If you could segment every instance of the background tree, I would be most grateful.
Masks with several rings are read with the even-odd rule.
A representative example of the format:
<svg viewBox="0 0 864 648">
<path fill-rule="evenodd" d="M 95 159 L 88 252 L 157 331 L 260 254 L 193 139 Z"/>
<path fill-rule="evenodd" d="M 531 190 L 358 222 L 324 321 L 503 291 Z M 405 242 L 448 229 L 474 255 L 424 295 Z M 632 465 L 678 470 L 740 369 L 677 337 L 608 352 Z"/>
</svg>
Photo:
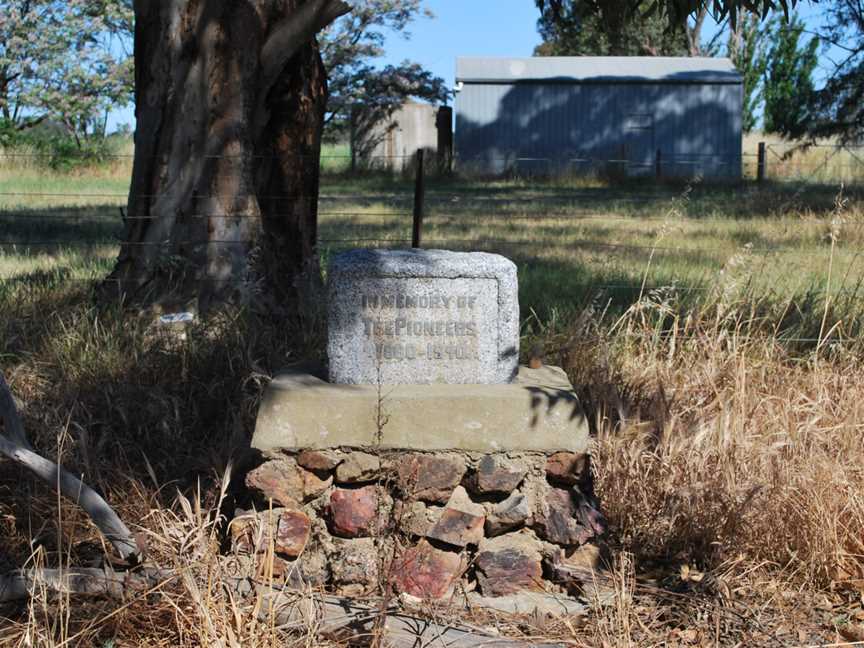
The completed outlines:
<svg viewBox="0 0 864 648">
<path fill-rule="evenodd" d="M 756 125 L 758 118 L 758 108 L 762 101 L 762 81 L 767 62 L 765 51 L 764 34 L 759 17 L 754 14 L 745 14 L 729 32 L 727 54 L 743 78 L 742 129 L 749 133 Z"/>
<path fill-rule="evenodd" d="M 841 54 L 839 59 L 834 61 L 823 88 L 814 92 L 808 106 L 807 116 L 787 134 L 793 137 L 836 137 L 843 143 L 864 143 L 864 4 L 857 0 L 836 0 L 826 5 L 824 15 L 825 23 L 819 30 L 820 40 L 827 45 L 833 45 Z"/>
<path fill-rule="evenodd" d="M 815 37 L 805 43 L 801 42 L 805 24 L 795 15 L 788 23 L 779 17 L 772 20 L 769 34 L 770 46 L 764 64 L 764 131 L 784 135 L 799 132 L 806 127 L 809 118 L 808 107 L 813 102 L 814 90 L 813 73 L 817 65 L 817 50 L 819 46 L 819 39 Z"/>
<path fill-rule="evenodd" d="M 89 135 L 104 131 L 103 116 L 110 107 L 128 103 L 132 96 L 132 60 L 122 47 L 122 38 L 131 32 L 132 10 L 128 2 L 116 0 L 72 0 L 66 1 L 19 0 L 0 3 L 0 115 L 7 131 L 24 131 L 48 119 L 62 125 L 79 147 Z"/>
<path fill-rule="evenodd" d="M 540 13 L 537 27 L 544 42 L 535 49 L 536 56 L 645 56 L 698 56 L 711 55 L 716 42 L 702 43 L 701 31 L 708 12 L 707 7 L 701 7 L 691 16 L 674 16 L 664 4 L 636 3 L 619 0 L 599 2 L 591 0 L 535 0 Z"/>
<path fill-rule="evenodd" d="M 373 124 L 388 116 L 411 97 L 435 103 L 446 103 L 450 96 L 444 80 L 423 69 L 419 64 L 407 60 L 397 65 L 387 65 L 382 70 L 373 65 L 374 60 L 383 56 L 386 33 L 410 37 L 408 27 L 419 16 L 433 17 L 420 0 L 362 0 L 355 3 L 352 12 L 341 18 L 323 31 L 319 37 L 322 58 L 328 73 L 329 93 L 325 123 L 325 136 L 332 140 L 343 140 L 349 136 L 352 111 L 356 121 L 362 124 Z"/>
</svg>

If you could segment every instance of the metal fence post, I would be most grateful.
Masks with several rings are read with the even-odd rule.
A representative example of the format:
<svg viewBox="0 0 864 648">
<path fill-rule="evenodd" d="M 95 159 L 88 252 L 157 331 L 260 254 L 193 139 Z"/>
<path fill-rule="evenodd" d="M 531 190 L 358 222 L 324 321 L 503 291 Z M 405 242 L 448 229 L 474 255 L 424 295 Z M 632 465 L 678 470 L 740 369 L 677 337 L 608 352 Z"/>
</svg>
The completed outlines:
<svg viewBox="0 0 864 648">
<path fill-rule="evenodd" d="M 655 168 L 655 176 L 657 180 L 660 180 L 662 176 L 662 156 L 661 149 L 658 148 L 656 151 Z"/>
<path fill-rule="evenodd" d="M 766 146 L 765 142 L 759 142 L 758 145 L 757 170 L 757 182 L 761 183 L 764 181 L 766 172 Z"/>
<path fill-rule="evenodd" d="M 414 196 L 413 224 L 412 231 L 412 247 L 417 248 L 421 247 L 423 217 L 424 213 L 425 188 L 424 171 L 424 153 L 423 149 L 418 149 L 416 159 L 417 160 L 415 181 Z"/>
</svg>

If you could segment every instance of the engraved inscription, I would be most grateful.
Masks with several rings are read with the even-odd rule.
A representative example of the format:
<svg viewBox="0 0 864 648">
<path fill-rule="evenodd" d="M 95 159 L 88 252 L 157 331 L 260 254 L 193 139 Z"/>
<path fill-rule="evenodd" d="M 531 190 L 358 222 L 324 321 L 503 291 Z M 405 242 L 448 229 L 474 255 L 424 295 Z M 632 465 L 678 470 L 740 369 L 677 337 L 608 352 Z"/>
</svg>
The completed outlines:
<svg viewBox="0 0 864 648">
<path fill-rule="evenodd" d="M 478 329 L 474 311 L 479 297 L 469 294 L 452 295 L 441 293 L 414 296 L 410 294 L 360 294 L 361 319 L 364 335 L 373 341 L 376 356 L 379 361 L 432 360 L 478 360 L 479 356 L 476 341 Z M 436 317 L 436 311 L 445 311 L 449 318 Z M 402 312 L 410 309 L 413 313 L 408 314 Z M 453 317 L 454 310 L 458 319 Z"/>
</svg>

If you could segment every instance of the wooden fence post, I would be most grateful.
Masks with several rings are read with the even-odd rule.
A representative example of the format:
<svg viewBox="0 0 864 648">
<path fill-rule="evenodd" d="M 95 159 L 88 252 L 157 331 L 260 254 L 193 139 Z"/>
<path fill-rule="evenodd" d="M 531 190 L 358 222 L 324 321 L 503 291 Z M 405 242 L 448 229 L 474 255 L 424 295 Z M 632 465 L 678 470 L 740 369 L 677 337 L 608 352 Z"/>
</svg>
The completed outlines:
<svg viewBox="0 0 864 648">
<path fill-rule="evenodd" d="M 757 182 L 761 183 L 765 180 L 766 170 L 766 146 L 765 142 L 759 142 L 758 145 L 757 168 Z"/>
<path fill-rule="evenodd" d="M 421 247 L 423 217 L 424 213 L 425 189 L 424 170 L 424 153 L 423 149 L 418 149 L 417 156 L 416 172 L 414 194 L 413 224 L 412 231 L 412 247 L 417 248 Z"/>
<path fill-rule="evenodd" d="M 661 149 L 658 148 L 656 151 L 655 168 L 655 176 L 658 181 L 662 178 L 662 156 Z"/>
</svg>

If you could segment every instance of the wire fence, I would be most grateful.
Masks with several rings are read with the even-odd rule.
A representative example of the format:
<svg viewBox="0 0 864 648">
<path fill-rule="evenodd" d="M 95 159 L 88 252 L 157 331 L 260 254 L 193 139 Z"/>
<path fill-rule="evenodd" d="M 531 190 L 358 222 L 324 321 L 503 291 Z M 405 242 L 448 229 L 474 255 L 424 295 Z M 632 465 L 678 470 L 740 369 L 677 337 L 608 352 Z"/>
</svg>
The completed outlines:
<svg viewBox="0 0 864 648">
<path fill-rule="evenodd" d="M 724 283 L 760 281 L 781 291 L 805 293 L 822 286 L 836 295 L 858 295 L 864 276 L 864 233 L 857 191 L 864 174 L 864 155 L 855 147 L 821 146 L 798 152 L 772 144 L 735 159 L 737 172 L 726 174 L 727 164 L 702 159 L 702 168 L 724 171 L 716 174 L 669 172 L 688 163 L 661 154 L 650 164 L 651 174 L 631 171 L 647 163 L 618 159 L 569 158 L 563 168 L 560 159 L 503 156 L 482 169 L 478 162 L 419 155 L 381 156 L 361 166 L 347 155 L 323 155 L 321 189 L 318 196 L 288 195 L 264 189 L 255 196 L 270 219 L 286 218 L 300 210 L 317 210 L 319 251 L 324 261 L 337 252 L 352 247 L 419 247 L 498 252 L 514 258 L 531 295 L 529 306 L 548 307 L 586 299 L 603 290 L 624 305 L 651 291 L 666 290 L 699 295 L 722 289 Z M 50 277 L 53 281 L 83 284 L 104 281 L 129 227 L 154 221 L 154 212 L 137 213 L 126 205 L 155 204 L 165 193 L 138 194 L 127 200 L 131 156 L 120 154 L 67 174 L 54 173 L 36 164 L 43 154 L 0 153 L 0 283 L 18 286 Z M 169 257 L 199 245 L 213 250 L 238 244 L 235 238 L 168 236 L 124 242 L 128 247 L 156 248 Z M 184 223 L 230 221 L 260 217 L 256 211 L 199 209 L 164 215 Z M 837 213 L 836 198 L 841 184 L 856 197 L 843 214 Z M 201 188 L 195 193 L 199 203 L 214 196 Z M 239 163 L 244 160 L 214 157 L 213 162 Z"/>
</svg>

